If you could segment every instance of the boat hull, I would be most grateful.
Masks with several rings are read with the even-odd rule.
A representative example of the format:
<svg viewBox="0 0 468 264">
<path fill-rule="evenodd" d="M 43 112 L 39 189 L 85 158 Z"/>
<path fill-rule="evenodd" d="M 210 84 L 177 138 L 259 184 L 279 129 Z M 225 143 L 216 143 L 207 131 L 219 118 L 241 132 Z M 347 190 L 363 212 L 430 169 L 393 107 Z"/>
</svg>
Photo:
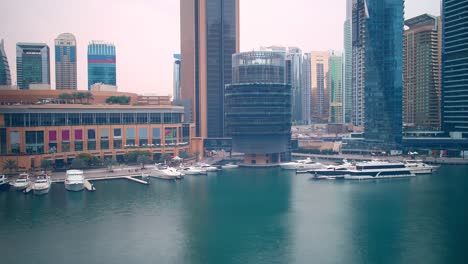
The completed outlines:
<svg viewBox="0 0 468 264">
<path fill-rule="evenodd" d="M 18 191 L 22 191 L 26 189 L 29 185 L 30 184 L 22 185 L 17 185 L 13 184 L 12 186 L 11 184 L 11 188 L 14 190 Z"/>
<path fill-rule="evenodd" d="M 10 188 L 10 184 L 7 182 L 0 184 L 0 191 L 8 190 Z"/>
<path fill-rule="evenodd" d="M 33 194 L 36 195 L 44 195 L 48 193 L 50 189 L 50 187 L 42 189 L 33 189 Z"/>
<path fill-rule="evenodd" d="M 84 183 L 79 183 L 69 184 L 65 183 L 65 186 L 66 190 L 76 192 L 83 191 L 84 189 Z"/>
<path fill-rule="evenodd" d="M 367 175 L 357 176 L 346 175 L 345 174 L 344 179 L 349 180 L 372 180 L 383 179 L 387 179 L 410 178 L 415 177 L 414 173 L 413 175 L 394 175 L 376 176 L 365 176 Z"/>
</svg>

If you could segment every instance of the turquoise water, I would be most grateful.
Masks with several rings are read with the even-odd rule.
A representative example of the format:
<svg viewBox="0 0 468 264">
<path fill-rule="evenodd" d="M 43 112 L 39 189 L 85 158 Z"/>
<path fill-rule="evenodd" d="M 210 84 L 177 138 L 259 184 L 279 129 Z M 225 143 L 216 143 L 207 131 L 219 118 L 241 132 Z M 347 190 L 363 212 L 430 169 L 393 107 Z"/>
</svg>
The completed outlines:
<svg viewBox="0 0 468 264">
<path fill-rule="evenodd" d="M 65 191 L 63 184 L 54 184 L 49 195 L 39 197 L 10 191 L 0 193 L 0 263 L 180 263 L 468 263 L 468 167 L 442 167 L 435 175 L 419 176 L 413 179 L 351 182 L 347 181 L 310 181 L 306 175 L 298 175 L 277 169 L 238 169 L 207 176 L 188 176 L 184 181 L 177 183 L 154 180 L 149 187 L 125 180 L 116 180 L 95 182 L 96 192 L 73 193 Z"/>
</svg>

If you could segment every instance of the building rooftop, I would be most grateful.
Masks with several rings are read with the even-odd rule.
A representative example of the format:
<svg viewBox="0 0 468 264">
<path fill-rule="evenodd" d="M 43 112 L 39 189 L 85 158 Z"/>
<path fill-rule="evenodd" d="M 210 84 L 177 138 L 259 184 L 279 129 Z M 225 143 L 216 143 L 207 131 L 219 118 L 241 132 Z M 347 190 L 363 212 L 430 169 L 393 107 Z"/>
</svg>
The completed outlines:
<svg viewBox="0 0 468 264">
<path fill-rule="evenodd" d="M 420 26 L 434 25 L 436 20 L 436 17 L 428 14 L 424 14 L 407 20 L 403 23 L 407 26 L 411 28 L 413 27 Z"/>
</svg>

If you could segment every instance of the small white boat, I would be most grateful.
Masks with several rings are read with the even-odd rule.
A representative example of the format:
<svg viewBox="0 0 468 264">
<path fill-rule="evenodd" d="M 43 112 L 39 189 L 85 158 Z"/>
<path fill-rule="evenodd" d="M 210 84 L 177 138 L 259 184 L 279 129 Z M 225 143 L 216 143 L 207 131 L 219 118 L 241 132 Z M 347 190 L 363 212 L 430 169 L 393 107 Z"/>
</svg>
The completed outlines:
<svg viewBox="0 0 468 264">
<path fill-rule="evenodd" d="M 312 161 L 310 158 L 308 158 L 304 160 L 299 160 L 291 162 L 282 163 L 281 162 L 280 167 L 285 170 L 303 170 L 301 171 L 310 170 L 315 170 L 327 168 L 322 164 L 317 162 Z"/>
<path fill-rule="evenodd" d="M 208 164 L 201 163 L 200 165 L 199 163 L 197 167 L 208 172 L 214 172 L 220 170 L 216 167 Z"/>
<path fill-rule="evenodd" d="M 178 171 L 185 175 L 206 175 L 207 173 L 207 171 L 201 168 L 197 167 L 181 167 Z"/>
<path fill-rule="evenodd" d="M 0 175 L 0 190 L 8 190 L 10 186 L 10 184 L 6 176 L 4 175 Z"/>
<path fill-rule="evenodd" d="M 174 168 L 162 166 L 158 167 L 157 167 L 149 171 L 148 176 L 151 177 L 166 180 L 173 180 L 182 179 L 183 177 L 181 173 L 179 172 Z"/>
<path fill-rule="evenodd" d="M 11 184 L 13 188 L 14 189 L 20 191 L 21 191 L 25 189 L 31 184 L 29 180 L 29 175 L 26 173 L 21 173 L 18 178 Z"/>
<path fill-rule="evenodd" d="M 239 166 L 235 164 L 229 163 L 228 164 L 222 165 L 221 168 L 224 169 L 231 169 L 238 168 Z"/>
<path fill-rule="evenodd" d="M 417 174 L 431 174 L 436 171 L 439 167 L 440 166 L 436 166 L 423 163 L 423 161 L 421 160 L 405 160 L 404 163 L 405 165 L 412 173 Z"/>
<path fill-rule="evenodd" d="M 51 180 L 49 176 L 43 175 L 39 175 L 41 176 L 37 176 L 32 188 L 34 196 L 35 195 L 41 195 L 46 194 L 49 192 L 51 184 Z"/>
<path fill-rule="evenodd" d="M 84 188 L 84 176 L 83 171 L 79 170 L 67 170 L 66 175 L 65 184 L 65 188 L 69 191 L 82 191 Z"/>
</svg>

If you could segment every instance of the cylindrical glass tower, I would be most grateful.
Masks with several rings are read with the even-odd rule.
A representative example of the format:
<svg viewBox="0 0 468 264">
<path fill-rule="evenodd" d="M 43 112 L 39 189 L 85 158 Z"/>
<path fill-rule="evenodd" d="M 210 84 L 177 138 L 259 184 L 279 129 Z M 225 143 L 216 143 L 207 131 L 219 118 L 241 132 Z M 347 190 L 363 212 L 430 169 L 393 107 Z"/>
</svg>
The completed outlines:
<svg viewBox="0 0 468 264">
<path fill-rule="evenodd" d="M 225 121 L 227 134 L 233 138 L 233 151 L 245 154 L 244 165 L 259 166 L 268 166 L 278 164 L 280 160 L 280 154 L 289 151 L 291 132 L 291 85 L 286 83 L 285 54 L 280 52 L 260 51 L 233 54 L 233 66 L 232 71 L 233 75 L 232 84 L 226 85 L 225 96 Z"/>
</svg>

